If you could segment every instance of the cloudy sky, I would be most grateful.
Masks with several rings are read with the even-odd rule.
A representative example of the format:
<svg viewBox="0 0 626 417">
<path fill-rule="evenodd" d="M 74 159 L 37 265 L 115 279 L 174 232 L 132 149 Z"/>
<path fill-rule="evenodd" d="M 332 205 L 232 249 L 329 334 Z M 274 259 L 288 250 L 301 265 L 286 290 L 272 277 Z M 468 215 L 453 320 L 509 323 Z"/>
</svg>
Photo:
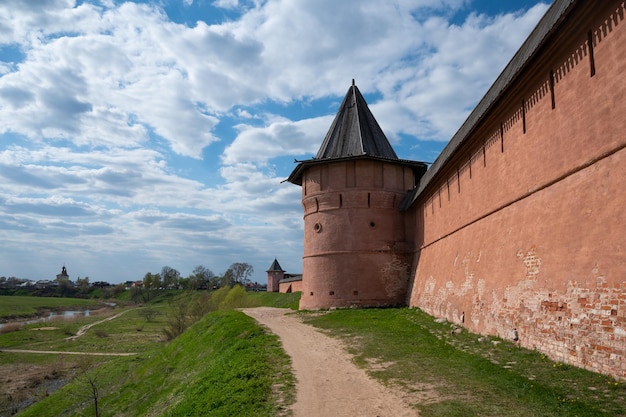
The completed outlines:
<svg viewBox="0 0 626 417">
<path fill-rule="evenodd" d="M 65 264 L 72 280 L 81 277 L 112 282 L 134 280 L 169 265 L 187 276 L 199 264 L 221 275 L 233 262 L 247 262 L 255 268 L 253 280 L 265 282 L 265 271 L 276 257 L 287 272 L 300 273 L 303 235 L 300 187 L 282 182 L 295 167 L 293 161 L 311 158 L 318 149 L 353 78 L 400 158 L 432 162 L 549 7 L 549 1 L 495 0 L 163 0 L 159 1 L 75 0 L 1 0 L 0 5 L 0 276 L 51 280 Z"/>
</svg>

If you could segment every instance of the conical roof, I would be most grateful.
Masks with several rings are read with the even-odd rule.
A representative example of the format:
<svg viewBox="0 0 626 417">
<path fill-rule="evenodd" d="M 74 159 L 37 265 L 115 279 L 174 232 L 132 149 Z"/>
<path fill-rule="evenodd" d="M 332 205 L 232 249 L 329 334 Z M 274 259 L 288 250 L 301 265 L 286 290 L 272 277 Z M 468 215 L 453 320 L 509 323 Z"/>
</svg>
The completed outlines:
<svg viewBox="0 0 626 417">
<path fill-rule="evenodd" d="M 425 163 L 414 161 L 400 160 L 369 109 L 365 100 L 356 86 L 354 80 L 342 102 L 331 126 L 317 154 L 313 159 L 302 161 L 296 161 L 298 165 L 286 180 L 297 185 L 302 185 L 302 176 L 304 171 L 312 165 L 332 162 L 337 160 L 356 159 L 377 159 L 410 167 L 422 175 L 426 168 Z"/>
<path fill-rule="evenodd" d="M 315 159 L 331 159 L 365 155 L 388 159 L 398 159 L 396 154 L 368 107 L 366 102 L 353 80 L 352 84 L 342 102 L 335 118 L 317 154 Z"/>
<path fill-rule="evenodd" d="M 275 258 L 272 264 L 268 270 L 265 272 L 270 272 L 274 271 L 285 272 L 282 268 L 278 262 L 276 258 Z"/>
</svg>

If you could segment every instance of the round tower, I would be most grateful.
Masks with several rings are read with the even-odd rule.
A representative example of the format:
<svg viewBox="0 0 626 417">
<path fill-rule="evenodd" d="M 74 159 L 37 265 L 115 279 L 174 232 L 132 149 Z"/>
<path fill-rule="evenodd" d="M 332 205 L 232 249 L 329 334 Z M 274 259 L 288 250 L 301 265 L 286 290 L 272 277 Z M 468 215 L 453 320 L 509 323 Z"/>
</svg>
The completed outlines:
<svg viewBox="0 0 626 417">
<path fill-rule="evenodd" d="M 414 188 L 417 177 L 424 173 L 427 166 L 419 162 L 399 160 L 354 83 L 342 103 L 335 119 L 315 159 L 301 162 L 290 176 L 289 181 L 302 186 L 302 203 L 304 211 L 303 291 L 300 303 L 301 310 L 333 307 L 398 305 L 406 302 L 410 266 L 407 256 L 413 248 L 413 242 L 407 241 L 403 212 L 398 208 L 408 191 Z"/>
</svg>

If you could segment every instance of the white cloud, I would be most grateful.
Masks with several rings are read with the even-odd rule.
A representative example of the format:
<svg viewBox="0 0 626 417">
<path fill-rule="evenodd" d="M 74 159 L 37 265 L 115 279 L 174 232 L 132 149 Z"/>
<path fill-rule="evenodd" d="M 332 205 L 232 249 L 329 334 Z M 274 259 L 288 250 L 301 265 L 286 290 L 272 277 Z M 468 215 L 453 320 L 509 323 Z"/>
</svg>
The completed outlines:
<svg viewBox="0 0 626 417">
<path fill-rule="evenodd" d="M 234 141 L 225 150 L 222 157 L 223 162 L 228 165 L 244 162 L 250 162 L 265 164 L 268 160 L 281 156 L 296 156 L 306 154 L 315 153 L 332 122 L 333 116 L 326 116 L 317 118 L 297 121 L 285 120 L 278 120 L 262 127 L 255 127 L 243 124 L 238 126 L 239 133 Z"/>
<path fill-rule="evenodd" d="M 282 265 L 297 273 L 301 254 L 302 222 L 299 187 L 280 182 L 291 167 L 278 161 L 309 156 L 317 151 L 352 77 L 362 92 L 375 97 L 369 107 L 395 146 L 409 146 L 405 134 L 421 139 L 448 140 L 548 6 L 540 4 L 523 13 L 492 16 L 473 14 L 460 24 L 451 24 L 448 17 L 460 12 L 464 0 L 333 1 L 329 0 L 213 1 L 213 5 L 236 19 L 190 25 L 174 23 L 157 4 L 105 1 L 77 4 L 72 0 L 49 0 L 36 3 L 11 0 L 0 2 L 0 46 L 17 51 L 14 58 L 0 58 L 0 141 L 0 235 L 5 245 L 5 260 L 28 261 L 24 251 L 53 260 L 72 252 L 78 270 L 113 264 L 128 265 L 129 278 L 135 279 L 166 264 L 176 267 L 178 262 L 190 268 L 201 262 L 221 273 L 228 263 L 250 259 L 260 263 L 285 253 Z M 182 9 L 189 10 L 202 6 L 185 0 Z M 288 114 L 298 106 L 298 117 Z"/>
<path fill-rule="evenodd" d="M 238 7 L 239 5 L 239 1 L 237 0 L 217 0 L 212 3 L 215 7 L 217 7 L 227 9 L 234 9 Z"/>
</svg>

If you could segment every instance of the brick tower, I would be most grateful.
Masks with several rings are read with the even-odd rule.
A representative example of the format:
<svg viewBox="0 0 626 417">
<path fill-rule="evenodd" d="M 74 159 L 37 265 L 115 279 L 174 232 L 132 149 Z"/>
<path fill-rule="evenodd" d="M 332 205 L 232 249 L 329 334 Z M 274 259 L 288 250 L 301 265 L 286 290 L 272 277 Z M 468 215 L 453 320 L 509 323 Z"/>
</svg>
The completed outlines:
<svg viewBox="0 0 626 417">
<path fill-rule="evenodd" d="M 276 258 L 270 267 L 267 271 L 267 292 L 279 292 L 279 281 L 284 278 L 284 271 L 281 267 Z"/>
<path fill-rule="evenodd" d="M 408 191 L 414 188 L 417 181 L 426 170 L 424 163 L 399 159 L 369 109 L 363 97 L 353 81 L 317 154 L 313 159 L 301 161 L 287 180 L 302 187 L 302 201 L 304 215 L 303 291 L 299 308 L 310 309 L 353 306 L 376 306 L 405 304 L 410 266 L 409 253 L 413 251 L 413 243 L 405 232 L 404 218 L 399 206 Z"/>
</svg>

